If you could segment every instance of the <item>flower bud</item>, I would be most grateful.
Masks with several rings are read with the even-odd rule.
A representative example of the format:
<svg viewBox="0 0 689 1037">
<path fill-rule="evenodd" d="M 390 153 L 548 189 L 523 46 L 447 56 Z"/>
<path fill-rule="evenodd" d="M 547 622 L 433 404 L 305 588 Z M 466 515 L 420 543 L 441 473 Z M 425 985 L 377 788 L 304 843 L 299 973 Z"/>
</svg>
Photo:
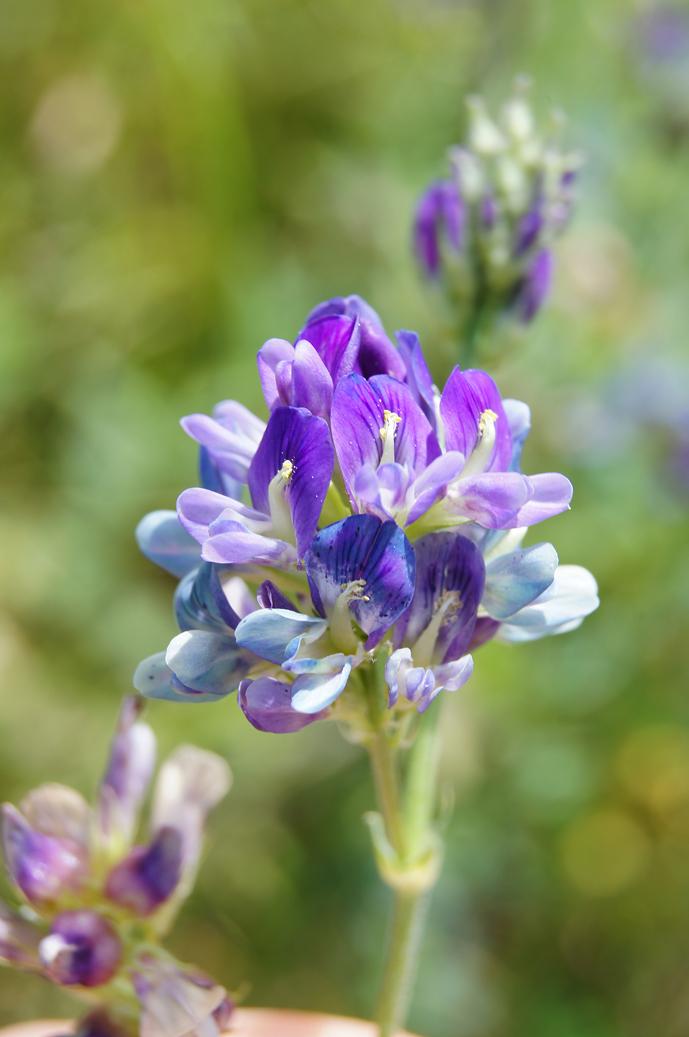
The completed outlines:
<svg viewBox="0 0 689 1037">
<path fill-rule="evenodd" d="M 9 803 L 2 806 L 2 843 L 5 860 L 11 878 L 32 903 L 49 905 L 57 901 L 65 891 L 78 889 L 82 884 L 87 872 L 87 860 L 84 848 L 71 840 L 47 835 L 35 830 L 18 810 Z"/>
<path fill-rule="evenodd" d="M 93 911 L 85 909 L 63 912 L 54 919 L 50 934 L 42 940 L 39 946 L 40 958 L 50 977 L 59 984 L 68 986 L 75 985 L 90 987 L 99 986 L 109 981 L 117 972 L 122 956 L 122 945 L 112 923 Z"/>
<path fill-rule="evenodd" d="M 160 829 L 150 846 L 135 846 L 126 857 L 112 869 L 106 881 L 105 892 L 109 899 L 143 917 L 149 915 L 171 895 L 180 880 L 182 843 L 180 832 L 174 828 L 166 826 Z"/>
</svg>

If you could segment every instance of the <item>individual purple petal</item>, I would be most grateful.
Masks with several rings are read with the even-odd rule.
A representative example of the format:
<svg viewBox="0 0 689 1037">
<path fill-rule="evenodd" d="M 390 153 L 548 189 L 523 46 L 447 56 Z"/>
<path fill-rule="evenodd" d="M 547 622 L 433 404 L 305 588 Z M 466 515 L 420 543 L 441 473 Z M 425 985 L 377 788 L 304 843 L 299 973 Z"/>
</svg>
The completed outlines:
<svg viewBox="0 0 689 1037">
<path fill-rule="evenodd" d="M 263 609 L 274 609 L 291 610 L 295 612 L 299 611 L 289 598 L 270 580 L 265 580 L 259 587 L 257 593 L 257 599 L 259 606 Z"/>
<path fill-rule="evenodd" d="M 219 567 L 204 561 L 200 567 L 186 576 L 177 587 L 173 600 L 176 621 L 181 631 L 193 629 L 202 629 L 225 634 L 234 629 L 240 621 L 240 617 L 232 607 L 224 592 L 218 576 Z"/>
<path fill-rule="evenodd" d="M 504 524 L 503 528 L 514 528 L 533 525 L 545 519 L 560 513 L 569 508 L 573 493 L 573 488 L 571 483 L 565 476 L 558 473 L 542 473 L 528 477 L 534 491 L 528 501 L 521 506 L 511 520 Z"/>
<path fill-rule="evenodd" d="M 378 329 L 384 331 L 381 319 L 376 311 L 362 298 L 355 294 L 345 297 L 335 297 L 317 305 L 309 314 L 305 323 L 305 327 L 322 317 L 343 315 L 350 317 L 359 317 Z"/>
<path fill-rule="evenodd" d="M 177 514 L 184 529 L 202 545 L 209 537 L 209 526 L 235 502 L 223 495 L 206 489 L 198 488 L 191 488 L 182 492 L 177 501 Z"/>
<path fill-rule="evenodd" d="M 456 515 L 475 522 L 489 529 L 515 528 L 529 523 L 519 520 L 524 508 L 534 494 L 534 487 L 530 479 L 516 472 L 489 472 L 478 476 L 459 479 L 452 487 L 452 508 Z"/>
<path fill-rule="evenodd" d="M 455 530 L 428 534 L 415 542 L 416 570 L 415 592 L 410 608 L 397 625 L 394 636 L 395 643 L 403 642 L 412 648 L 415 664 L 425 666 L 453 661 L 464 655 L 471 639 L 484 586 L 485 570 L 482 553 L 472 541 Z M 423 634 L 428 642 L 423 649 L 427 659 L 421 659 L 418 643 Z"/>
<path fill-rule="evenodd" d="M 325 317 L 341 316 L 351 318 L 359 318 L 360 340 L 356 365 L 344 366 L 338 371 L 336 381 L 355 370 L 367 378 L 377 374 L 386 374 L 402 381 L 405 376 L 404 365 L 393 344 L 386 334 L 380 317 L 372 307 L 357 295 L 351 295 L 345 298 L 338 297 L 321 304 L 314 309 L 307 319 L 306 327 Z"/>
<path fill-rule="evenodd" d="M 185 431 L 203 447 L 207 449 L 215 465 L 223 472 L 242 483 L 246 482 L 248 468 L 259 441 L 263 423 L 243 407 L 240 414 L 237 409 L 242 406 L 232 401 L 226 401 L 226 409 L 229 416 L 223 422 L 202 414 L 192 414 L 181 419 L 180 423 Z M 229 410 L 228 404 L 232 404 L 232 410 Z"/>
<path fill-rule="evenodd" d="M 199 479 L 201 487 L 237 500 L 241 499 L 245 482 L 239 480 L 222 471 L 215 462 L 211 453 L 206 447 L 200 445 L 198 460 Z"/>
<path fill-rule="evenodd" d="M 294 643 L 306 637 L 307 643 L 317 639 L 324 632 L 326 625 L 322 619 L 289 609 L 274 608 L 256 611 L 242 620 L 235 633 L 238 644 L 260 658 L 279 665 L 283 663 L 289 647 Z M 293 645 L 295 651 L 297 644 Z"/>
<path fill-rule="evenodd" d="M 473 673 L 473 658 L 469 655 L 465 655 L 457 660 L 442 664 L 433 667 L 436 678 L 435 694 L 444 689 L 451 691 L 457 690 L 467 682 Z M 424 712 L 420 707 L 419 711 Z"/>
<path fill-rule="evenodd" d="M 4 902 L 0 900 L 0 959 L 28 968 L 41 968 L 38 956 L 38 947 L 41 935 L 40 931 L 7 906 Z"/>
<path fill-rule="evenodd" d="M 516 291 L 512 305 L 518 318 L 522 323 L 527 324 L 531 322 L 543 305 L 550 291 L 553 276 L 554 264 L 554 255 L 549 249 L 542 249 L 534 258 Z"/>
<path fill-rule="evenodd" d="M 551 544 L 543 543 L 527 548 L 499 556 L 488 563 L 486 567 L 486 580 L 482 603 L 483 607 L 493 619 L 506 620 L 540 596 L 552 583 L 558 563 L 557 553 Z"/>
<path fill-rule="evenodd" d="M 332 403 L 333 389 L 332 377 L 314 348 L 308 340 L 299 340 L 294 350 L 294 361 L 292 367 L 291 405 L 298 408 L 305 408 L 313 414 L 329 420 Z"/>
<path fill-rule="evenodd" d="M 492 639 L 496 634 L 502 625 L 499 621 L 486 617 L 480 617 L 477 621 L 472 639 L 469 647 L 469 651 L 474 651 Z"/>
<path fill-rule="evenodd" d="M 109 834 L 115 829 L 127 843 L 131 840 L 137 824 L 139 811 L 154 771 L 156 759 L 156 739 L 151 727 L 137 720 L 143 708 L 143 702 L 135 696 L 128 695 L 123 700 L 119 715 L 117 729 L 111 743 L 109 761 L 100 786 L 99 795 L 100 823 L 104 832 Z"/>
<path fill-rule="evenodd" d="M 321 713 L 329 707 L 342 692 L 345 688 L 351 672 L 351 665 L 346 662 L 342 669 L 330 674 L 304 674 L 297 676 L 291 688 L 292 700 L 292 708 L 301 713 L 313 716 Z"/>
<path fill-rule="evenodd" d="M 232 520 L 219 520 L 213 526 L 214 532 L 203 544 L 202 557 L 209 562 L 225 564 L 265 563 L 277 567 L 287 567 L 297 563 L 297 553 L 295 547 L 288 542 L 251 532 L 242 523 Z"/>
<path fill-rule="evenodd" d="M 372 648 L 409 605 L 413 596 L 415 570 L 414 551 L 402 530 L 394 522 L 383 522 L 375 515 L 355 515 L 329 526 L 317 534 L 306 557 L 305 562 L 314 607 L 320 615 L 330 614 L 344 587 L 361 581 L 362 594 L 352 599 L 349 606 L 359 625 L 368 636 L 366 650 Z"/>
<path fill-rule="evenodd" d="M 159 510 L 148 514 L 141 520 L 136 528 L 135 534 L 139 548 L 146 557 L 180 579 L 199 564 L 200 552 L 197 542 L 181 525 L 177 515 L 174 511 Z"/>
<path fill-rule="evenodd" d="M 140 1037 L 218 1037 L 227 1020 L 227 994 L 223 987 L 198 970 L 180 966 L 175 962 L 146 953 L 140 955 L 133 968 L 132 978 L 137 996 L 141 1004 L 139 1031 Z"/>
<path fill-rule="evenodd" d="M 422 409 L 437 436 L 437 417 L 435 409 L 435 393 L 431 376 L 422 351 L 418 336 L 414 331 L 400 330 L 394 333 L 398 343 L 399 351 L 406 368 L 406 383 L 409 387 L 416 402 Z"/>
<path fill-rule="evenodd" d="M 328 714 L 327 709 L 315 714 L 307 714 L 296 711 L 291 704 L 291 686 L 268 677 L 255 680 L 245 679 L 240 685 L 238 693 L 238 703 L 244 714 L 251 724 L 260 731 L 275 733 L 289 733 L 297 731 L 315 721 L 326 718 Z"/>
<path fill-rule="evenodd" d="M 294 346 L 285 340 L 274 338 L 266 341 L 259 351 L 257 358 L 258 371 L 267 408 L 272 411 L 279 405 L 290 405 L 289 395 L 286 399 L 281 398 L 276 377 L 276 370 L 279 363 L 294 361 Z"/>
<path fill-rule="evenodd" d="M 360 323 L 358 318 L 332 315 L 320 317 L 306 325 L 299 334 L 299 341 L 306 340 L 313 346 L 330 375 L 334 385 L 353 371 L 357 362 L 361 340 Z"/>
<path fill-rule="evenodd" d="M 521 472 L 521 460 L 524 444 L 531 428 L 531 417 L 528 405 L 520 401 L 512 399 L 503 399 L 503 405 L 511 431 L 513 443 L 513 451 L 508 470 Z"/>
<path fill-rule="evenodd" d="M 415 482 L 413 488 L 415 499 L 409 511 L 405 524 L 410 525 L 419 518 L 431 507 L 445 487 L 458 477 L 464 465 L 464 456 L 456 451 L 450 451 L 434 460 Z"/>
<path fill-rule="evenodd" d="M 339 384 L 334 395 L 331 422 L 333 440 L 348 493 L 354 500 L 353 483 L 359 468 L 368 463 L 376 467 L 379 463 L 393 460 L 399 464 L 408 464 L 418 476 L 429 463 L 442 453 L 431 426 L 406 385 L 387 376 L 376 376 L 368 381 L 353 373 Z M 383 437 L 383 431 L 394 436 L 394 448 L 390 448 Z M 391 419 L 394 424 L 387 432 Z"/>
<path fill-rule="evenodd" d="M 51 978 L 59 984 L 68 986 L 75 985 L 90 987 L 100 986 L 112 979 L 119 969 L 123 954 L 122 944 L 112 923 L 94 911 L 84 909 L 61 912 L 53 921 L 50 934 L 41 941 L 39 948 L 41 960 Z"/>
<path fill-rule="evenodd" d="M 392 652 L 385 664 L 385 678 L 389 688 L 388 707 L 392 708 L 398 701 L 400 694 L 412 702 L 418 701 L 425 692 L 429 694 L 435 686 L 435 677 L 432 670 L 421 667 L 414 667 L 410 647 L 404 647 Z"/>
<path fill-rule="evenodd" d="M 182 852 L 182 838 L 177 828 L 164 826 L 159 829 L 150 845 L 135 846 L 126 857 L 112 868 L 106 879 L 104 888 L 105 894 L 110 900 L 142 917 L 148 916 L 170 897 L 178 884 L 181 874 Z"/>
<path fill-rule="evenodd" d="M 177 896 L 188 894 L 200 855 L 208 814 L 227 793 L 231 785 L 232 775 L 226 762 L 217 754 L 187 745 L 178 748 L 164 763 L 159 772 L 154 791 L 150 823 L 151 832 L 154 838 L 163 828 L 170 827 L 178 830 L 181 839 L 182 876 Z"/>
<path fill-rule="evenodd" d="M 284 491 L 296 537 L 297 555 L 302 559 L 315 532 L 333 471 L 335 455 L 327 423 L 302 408 L 281 407 L 272 414 L 265 433 L 250 467 L 248 478 L 254 508 L 272 515 L 269 488 L 272 480 L 289 464 L 289 471 L 286 477 L 287 485 Z"/>
<path fill-rule="evenodd" d="M 467 370 L 463 372 L 456 366 L 445 386 L 440 401 L 440 415 L 445 431 L 447 451 L 456 450 L 463 454 L 467 461 L 477 446 L 481 435 L 482 416 L 486 411 L 495 414 L 494 424 L 495 440 L 489 458 L 484 462 L 483 471 L 507 472 L 512 457 L 513 447 L 512 436 L 498 388 L 488 374 L 479 370 Z"/>
<path fill-rule="evenodd" d="M 2 805 L 2 843 L 5 862 L 11 878 L 31 902 L 40 905 L 49 905 L 55 902 L 68 890 L 76 890 L 82 886 L 87 874 L 87 858 L 83 847 L 68 840 L 45 835 L 34 830 L 15 807 L 8 803 Z"/>
<path fill-rule="evenodd" d="M 187 630 L 171 640 L 166 653 L 166 662 L 179 682 L 187 689 L 208 695 L 224 697 L 236 689 L 251 665 L 251 661 L 238 647 L 233 637 L 202 630 Z M 174 689 L 176 685 L 174 678 L 171 683 Z"/>
<path fill-rule="evenodd" d="M 453 251 L 459 252 L 463 246 L 465 214 L 464 204 L 457 185 L 453 180 L 435 181 L 421 197 L 417 206 L 414 228 L 415 251 L 420 265 L 430 277 L 435 277 L 440 269 L 441 257 L 440 242 L 444 238 Z"/>
</svg>

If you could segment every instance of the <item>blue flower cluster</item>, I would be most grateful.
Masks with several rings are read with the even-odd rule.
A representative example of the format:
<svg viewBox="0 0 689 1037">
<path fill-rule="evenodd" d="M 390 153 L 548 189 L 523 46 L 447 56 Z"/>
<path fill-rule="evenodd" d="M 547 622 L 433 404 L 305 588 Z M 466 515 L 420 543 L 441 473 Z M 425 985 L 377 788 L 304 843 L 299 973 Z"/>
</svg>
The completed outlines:
<svg viewBox="0 0 689 1037">
<path fill-rule="evenodd" d="M 143 518 L 136 533 L 143 553 L 179 578 L 174 608 L 180 631 L 165 651 L 144 660 L 135 671 L 134 686 L 145 696 L 183 702 L 213 701 L 238 690 L 239 704 L 252 725 L 262 730 L 285 733 L 338 713 L 338 701 L 353 672 L 383 658 L 391 711 L 425 710 L 442 689 L 457 690 L 472 675 L 472 651 L 490 639 L 524 641 L 573 629 L 599 604 L 592 574 L 577 566 L 560 565 L 553 545 L 521 546 L 529 527 L 568 508 L 573 488 L 562 474 L 523 475 L 520 455 L 530 427 L 529 409 L 523 402 L 502 399 L 495 383 L 484 371 L 454 369 L 442 391 L 434 386 L 416 334 L 400 330 L 393 344 L 375 311 L 357 295 L 327 301 L 313 310 L 294 342 L 270 338 L 258 352 L 259 375 L 270 416 L 266 425 L 234 400 L 218 404 L 211 417 L 197 414 L 182 419 L 183 429 L 200 444 L 200 487 L 183 491 L 173 511 L 157 511 Z"/>
</svg>

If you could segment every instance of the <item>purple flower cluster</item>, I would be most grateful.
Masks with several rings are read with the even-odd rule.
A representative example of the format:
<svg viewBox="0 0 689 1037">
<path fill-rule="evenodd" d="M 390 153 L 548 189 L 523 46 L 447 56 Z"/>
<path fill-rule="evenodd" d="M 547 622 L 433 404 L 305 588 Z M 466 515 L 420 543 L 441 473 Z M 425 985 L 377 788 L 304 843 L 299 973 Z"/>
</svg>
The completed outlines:
<svg viewBox="0 0 689 1037">
<path fill-rule="evenodd" d="M 338 701 L 352 676 L 383 656 L 391 710 L 426 709 L 442 688 L 457 689 L 472 675 L 471 650 L 495 636 L 516 642 L 572 629 L 599 604 L 594 578 L 578 566 L 561 566 L 551 544 L 521 547 L 528 527 L 568 508 L 572 492 L 568 479 L 556 473 L 523 475 L 520 454 L 531 424 L 527 405 L 504 399 L 486 372 L 454 369 L 442 392 L 434 386 L 416 334 L 400 330 L 395 347 L 374 310 L 356 295 L 320 304 L 309 316 L 295 343 L 271 338 L 258 353 L 259 373 L 270 417 L 265 425 L 234 401 L 221 403 L 212 414 L 184 417 L 181 425 L 200 445 L 201 487 L 183 491 L 174 512 L 155 512 L 141 521 L 137 533 L 142 552 L 181 579 L 175 595 L 175 613 L 181 632 L 164 651 L 141 662 L 134 677 L 135 687 L 146 696 L 184 702 L 214 701 L 236 690 L 241 708 L 255 728 L 276 732 L 294 731 L 315 720 L 338 713 Z"/>
<path fill-rule="evenodd" d="M 581 160 L 578 155 L 562 153 L 553 138 L 541 139 L 525 96 L 528 84 L 520 78 L 513 97 L 505 104 L 499 125 L 491 120 L 480 97 L 467 99 L 470 125 L 467 144 L 449 149 L 450 175 L 431 184 L 418 203 L 414 227 L 415 249 L 421 269 L 431 279 L 443 278 L 454 303 L 476 318 L 491 313 L 508 313 L 524 325 L 531 322 L 549 294 L 553 271 L 552 241 L 566 226 L 573 206 L 576 175 Z"/>
<path fill-rule="evenodd" d="M 229 788 L 229 768 L 220 757 L 187 745 L 180 748 L 162 766 L 155 786 L 147 842 L 133 846 L 140 810 L 155 768 L 156 740 L 150 727 L 138 719 L 142 701 L 131 695 L 124 700 L 95 810 L 77 791 L 58 784 L 45 784 L 29 792 L 18 809 L 8 803 L 2 806 L 2 844 L 9 877 L 26 906 L 17 912 L 0 902 L 0 959 L 28 968 L 79 994 L 92 987 L 105 1004 L 117 1003 L 119 996 L 106 991 L 130 989 L 130 1001 L 138 1005 L 139 1025 L 135 1032 L 155 1037 L 216 1037 L 225 1027 L 231 1006 L 225 990 L 208 977 L 184 967 L 151 946 L 167 928 L 193 883 L 208 813 Z M 130 1032 L 101 1008 L 81 1023 L 82 1037 Z"/>
</svg>

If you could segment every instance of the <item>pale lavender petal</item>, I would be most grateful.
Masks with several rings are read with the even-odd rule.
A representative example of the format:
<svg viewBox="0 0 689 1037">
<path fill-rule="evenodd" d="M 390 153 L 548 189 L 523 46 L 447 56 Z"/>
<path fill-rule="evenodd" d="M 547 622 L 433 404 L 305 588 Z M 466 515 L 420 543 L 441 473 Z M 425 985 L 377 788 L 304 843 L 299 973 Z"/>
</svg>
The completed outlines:
<svg viewBox="0 0 689 1037">
<path fill-rule="evenodd" d="M 139 548 L 146 557 L 178 578 L 182 577 L 199 564 L 200 552 L 197 541 L 181 526 L 176 511 L 160 510 L 148 514 L 137 525 L 135 534 Z"/>
<path fill-rule="evenodd" d="M 220 516 L 228 507 L 236 503 L 224 495 L 202 488 L 191 488 L 182 492 L 177 501 L 177 514 L 184 529 L 202 545 L 209 536 L 208 528 L 212 522 Z"/>
<path fill-rule="evenodd" d="M 281 404 L 289 403 L 289 397 L 286 401 L 280 399 L 275 372 L 279 363 L 284 361 L 291 362 L 294 358 L 294 346 L 285 340 L 273 338 L 264 343 L 257 355 L 257 363 L 260 380 L 266 404 L 271 411 Z"/>
<path fill-rule="evenodd" d="M 513 449 L 512 436 L 499 391 L 493 380 L 485 372 L 478 370 L 461 371 L 456 366 L 445 386 L 440 401 L 440 415 L 445 431 L 447 451 L 456 450 L 463 454 L 468 460 L 478 443 L 481 415 L 488 410 L 497 415 L 495 423 L 495 440 L 490 459 L 485 468 L 486 471 L 504 472 L 508 470 L 512 457 Z"/>
<path fill-rule="evenodd" d="M 318 720 L 325 719 L 328 715 L 328 710 L 323 710 L 313 714 L 300 713 L 293 708 L 291 702 L 291 685 L 283 683 L 271 678 L 265 677 L 257 680 L 246 679 L 241 683 L 238 694 L 238 704 L 251 724 L 258 730 L 273 733 L 292 733 Z"/>
<path fill-rule="evenodd" d="M 524 444 L 531 428 L 531 417 L 528 405 L 520 401 L 512 399 L 503 399 L 503 405 L 509 424 L 513 440 L 513 452 L 508 470 L 521 472 L 521 460 Z"/>
<path fill-rule="evenodd" d="M 286 542 L 250 532 L 240 522 L 228 521 L 221 527 L 223 531 L 207 539 L 203 545 L 202 556 L 207 561 L 222 564 L 265 563 L 279 567 L 287 567 L 297 562 L 297 554 L 294 546 Z"/>
<path fill-rule="evenodd" d="M 422 351 L 418 336 L 414 331 L 400 330 L 395 333 L 398 344 L 400 355 L 405 363 L 406 371 L 406 383 L 409 387 L 415 400 L 422 409 L 435 433 L 437 434 L 437 418 L 435 408 L 435 394 L 431 375 Z"/>
<path fill-rule="evenodd" d="M 0 959 L 28 968 L 39 969 L 40 965 L 38 954 L 38 947 L 42 933 L 39 929 L 29 923 L 0 900 Z"/>
<path fill-rule="evenodd" d="M 140 955 L 133 968 L 132 977 L 137 996 L 141 1004 L 139 1031 L 140 1037 L 219 1037 L 222 1029 L 214 1014 L 224 1007 L 227 997 L 225 989 L 199 970 L 183 968 L 172 961 L 148 953 Z M 227 1012 L 223 1011 L 221 1018 L 227 1020 Z"/>
<path fill-rule="evenodd" d="M 298 712 L 311 715 L 320 713 L 332 704 L 345 688 L 351 672 L 351 665 L 347 662 L 341 671 L 329 675 L 311 674 L 298 676 L 291 687 L 292 701 L 292 707 Z"/>
<path fill-rule="evenodd" d="M 180 424 L 187 434 L 208 450 L 213 461 L 221 470 L 240 482 L 246 482 L 247 470 L 257 446 L 255 439 L 225 426 L 207 415 L 193 414 L 180 419 Z"/>
<path fill-rule="evenodd" d="M 409 512 L 405 525 L 410 525 L 424 514 L 432 505 L 447 485 L 457 478 L 464 466 L 464 456 L 455 451 L 450 451 L 434 460 L 414 483 L 414 490 L 415 500 Z"/>
<path fill-rule="evenodd" d="M 436 678 L 436 693 L 440 690 L 445 689 L 449 691 L 456 691 L 467 682 L 473 673 L 473 658 L 469 655 L 465 655 L 457 660 L 433 667 Z"/>
<path fill-rule="evenodd" d="M 534 494 L 534 488 L 530 479 L 515 472 L 493 472 L 458 480 L 452 487 L 453 502 L 452 507 L 457 516 L 472 520 L 489 529 L 514 528 L 529 524 L 520 518 L 522 510 Z"/>
<path fill-rule="evenodd" d="M 565 476 L 558 473 L 544 473 L 528 477 L 533 489 L 533 493 L 529 500 L 522 506 L 504 528 L 513 528 L 533 525 L 545 519 L 560 513 L 569 508 L 573 493 L 573 488 L 571 483 Z"/>
</svg>

